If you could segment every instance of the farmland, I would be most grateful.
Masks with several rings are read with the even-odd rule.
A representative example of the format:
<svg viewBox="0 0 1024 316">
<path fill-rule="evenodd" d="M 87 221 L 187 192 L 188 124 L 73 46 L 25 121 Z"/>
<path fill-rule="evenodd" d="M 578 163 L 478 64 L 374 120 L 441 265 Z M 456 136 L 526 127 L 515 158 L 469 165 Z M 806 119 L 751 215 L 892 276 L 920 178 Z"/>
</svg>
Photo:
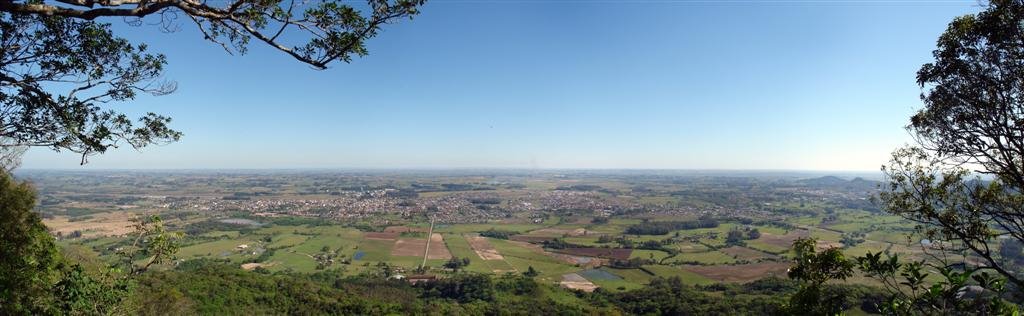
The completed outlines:
<svg viewBox="0 0 1024 316">
<path fill-rule="evenodd" d="M 282 173 L 194 174 L 134 173 L 112 178 L 94 174 L 41 172 L 27 175 L 41 189 L 43 202 L 38 209 L 62 244 L 80 246 L 108 259 L 124 241 L 133 217 L 160 215 L 169 229 L 186 233 L 173 262 L 162 269 L 196 260 L 219 262 L 262 273 L 311 273 L 330 271 L 352 276 L 385 274 L 392 276 L 430 275 L 441 277 L 467 272 L 497 275 L 528 274 L 538 282 L 588 291 L 601 288 L 612 292 L 639 288 L 656 278 L 677 277 L 689 284 L 744 283 L 771 276 L 784 277 L 790 262 L 789 246 L 799 238 L 816 237 L 820 248 L 837 247 L 852 256 L 869 252 L 896 251 L 910 257 L 920 256 L 920 247 L 906 241 L 912 226 L 897 217 L 885 215 L 866 201 L 873 192 L 871 187 L 822 187 L 802 176 L 719 176 L 679 174 L 495 173 L 491 174 L 425 173 Z M 131 186 L 141 180 L 156 184 L 144 187 Z M 67 183 L 89 184 L 80 189 Z M 431 220 L 435 222 L 432 234 L 428 235 Z"/>
</svg>

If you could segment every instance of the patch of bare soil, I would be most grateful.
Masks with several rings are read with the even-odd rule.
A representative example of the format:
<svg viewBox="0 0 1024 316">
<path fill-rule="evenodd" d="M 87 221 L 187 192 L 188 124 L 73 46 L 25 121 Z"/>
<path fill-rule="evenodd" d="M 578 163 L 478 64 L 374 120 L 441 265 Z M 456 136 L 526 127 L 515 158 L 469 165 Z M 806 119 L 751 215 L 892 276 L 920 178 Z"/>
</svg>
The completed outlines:
<svg viewBox="0 0 1024 316">
<path fill-rule="evenodd" d="M 763 258 L 770 258 L 775 257 L 774 255 L 765 253 L 760 251 L 744 247 L 738 246 L 732 246 L 732 247 L 721 249 L 719 251 L 735 257 L 742 260 L 755 260 Z"/>
<path fill-rule="evenodd" d="M 413 239 L 401 238 L 396 240 L 391 255 L 396 256 L 423 256 L 427 244 L 425 239 Z M 435 233 L 431 236 L 430 249 L 427 256 L 428 259 L 450 259 L 451 255 L 444 243 L 442 234 Z"/>
<path fill-rule="evenodd" d="M 111 212 L 107 213 L 102 213 L 92 214 L 86 219 L 72 221 L 68 216 L 57 216 L 53 218 L 43 220 L 44 224 L 50 229 L 51 233 L 56 234 L 60 233 L 65 236 L 69 235 L 75 231 L 81 232 L 83 237 L 114 236 L 121 236 L 133 231 L 131 219 L 136 215 L 132 213 L 120 212 Z"/>
<path fill-rule="evenodd" d="M 600 286 L 593 283 L 579 275 L 575 273 L 571 273 L 562 276 L 562 281 L 560 282 L 560 286 L 570 289 L 577 290 L 581 290 L 585 292 L 592 292 Z"/>
<path fill-rule="evenodd" d="M 474 251 L 481 259 L 486 260 L 504 260 L 504 258 L 497 249 L 496 249 L 489 243 L 485 237 L 475 236 L 466 236 L 466 239 L 469 243 L 471 247 Z"/>
<path fill-rule="evenodd" d="M 767 233 L 762 233 L 758 241 L 760 241 L 770 245 L 780 247 L 787 248 L 791 247 L 793 242 L 797 239 L 802 237 L 806 237 L 810 236 L 810 232 L 804 229 L 797 229 L 789 232 L 784 235 L 778 235 Z"/>
<path fill-rule="evenodd" d="M 771 262 L 762 262 L 753 264 L 700 266 L 694 265 L 684 266 L 683 269 L 688 271 L 693 272 L 710 279 L 723 282 L 748 282 L 771 276 L 784 276 L 790 265 L 789 263 Z"/>
</svg>

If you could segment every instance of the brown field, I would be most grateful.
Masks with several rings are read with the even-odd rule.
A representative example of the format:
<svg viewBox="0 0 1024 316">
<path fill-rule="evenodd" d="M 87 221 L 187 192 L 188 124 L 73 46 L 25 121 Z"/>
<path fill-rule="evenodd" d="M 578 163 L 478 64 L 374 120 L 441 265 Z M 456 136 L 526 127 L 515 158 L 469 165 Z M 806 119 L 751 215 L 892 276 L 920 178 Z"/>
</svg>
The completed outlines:
<svg viewBox="0 0 1024 316">
<path fill-rule="evenodd" d="M 69 221 L 70 218 L 66 216 L 57 216 L 51 219 L 44 219 L 44 223 L 53 234 L 61 233 L 65 236 L 75 231 L 80 231 L 83 237 L 110 236 L 121 236 L 133 231 L 131 219 L 135 217 L 135 214 L 120 212 L 115 213 L 100 213 L 89 215 L 93 218 L 79 221 Z"/>
<path fill-rule="evenodd" d="M 796 229 L 798 230 L 793 230 L 784 235 L 778 235 L 767 233 L 762 233 L 758 240 L 767 244 L 774 246 L 786 248 L 790 248 L 795 240 L 801 237 L 806 237 L 810 236 L 810 232 L 804 229 Z"/>
<path fill-rule="evenodd" d="M 789 263 L 768 262 L 760 263 L 740 265 L 729 265 L 697 266 L 693 265 L 683 266 L 683 269 L 700 275 L 713 280 L 723 282 L 747 282 L 774 275 L 777 276 L 784 276 L 790 265 Z"/>
<path fill-rule="evenodd" d="M 260 267 L 268 267 L 272 266 L 276 264 L 276 262 L 271 262 L 273 263 L 246 263 L 241 265 L 241 268 L 248 271 L 249 270 L 253 270 Z"/>
<path fill-rule="evenodd" d="M 386 240 L 392 240 L 396 239 L 399 235 L 399 233 L 389 232 L 366 232 L 363 237 L 367 239 Z"/>
<path fill-rule="evenodd" d="M 474 252 L 483 260 L 504 260 L 504 257 L 489 243 L 485 237 L 475 236 L 466 236 L 466 239 L 469 243 Z"/>
<path fill-rule="evenodd" d="M 731 247 L 719 250 L 719 251 L 735 257 L 742 260 L 755 260 L 768 257 L 776 257 L 773 255 L 769 254 L 756 250 L 744 247 L 736 246 Z"/>
<path fill-rule="evenodd" d="M 586 292 L 592 292 L 599 287 L 595 284 L 579 275 L 575 273 L 567 274 L 562 276 L 562 280 L 560 283 L 561 286 L 566 288 L 576 290 L 580 290 Z"/>
<path fill-rule="evenodd" d="M 840 242 L 832 241 L 818 240 L 816 243 L 816 247 L 818 250 L 822 250 L 830 248 L 842 248 L 844 245 Z"/>
<path fill-rule="evenodd" d="M 399 234 L 405 232 L 428 232 L 428 228 L 418 227 L 396 226 L 389 226 L 384 229 L 384 233 L 394 233 Z"/>
<path fill-rule="evenodd" d="M 426 245 L 426 239 L 410 239 L 402 238 L 396 240 L 391 255 L 394 256 L 422 256 Z M 449 259 L 452 257 L 445 245 L 442 234 L 434 233 L 431 237 L 430 248 L 427 257 L 429 259 Z"/>
<path fill-rule="evenodd" d="M 584 268 L 595 268 L 607 265 L 609 260 L 607 259 L 592 257 L 580 256 L 576 256 L 564 254 L 548 252 L 545 252 L 545 254 L 556 259 L 558 259 L 572 265 L 578 265 Z"/>
<path fill-rule="evenodd" d="M 623 260 L 628 260 L 632 252 L 632 249 L 610 248 L 567 248 L 563 249 L 552 249 L 553 252 L 577 256 L 596 257 Z"/>
</svg>

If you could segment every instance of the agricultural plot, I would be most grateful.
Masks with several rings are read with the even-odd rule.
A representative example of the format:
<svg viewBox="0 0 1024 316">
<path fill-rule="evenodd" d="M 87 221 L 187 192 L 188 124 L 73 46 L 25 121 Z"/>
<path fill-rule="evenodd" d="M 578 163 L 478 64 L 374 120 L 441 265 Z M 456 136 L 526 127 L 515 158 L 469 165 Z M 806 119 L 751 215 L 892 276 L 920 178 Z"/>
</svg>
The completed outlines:
<svg viewBox="0 0 1024 316">
<path fill-rule="evenodd" d="M 779 254 L 783 254 L 789 251 L 792 246 L 781 246 L 780 243 L 772 241 L 767 241 L 760 239 L 755 240 L 750 240 L 746 241 L 747 247 L 769 253 Z"/>
<path fill-rule="evenodd" d="M 607 281 L 619 281 L 623 279 L 617 275 L 601 269 L 588 269 L 577 272 L 576 274 L 581 276 L 589 280 L 594 281 L 598 280 Z"/>
<path fill-rule="evenodd" d="M 269 258 L 268 263 L 273 263 L 267 268 L 272 271 L 280 271 L 291 270 L 299 272 L 311 272 L 316 271 L 317 262 L 310 255 L 291 251 L 275 251 L 274 255 Z"/>
<path fill-rule="evenodd" d="M 397 226 L 389 226 L 384 229 L 384 233 L 396 233 L 401 234 L 399 233 L 418 232 L 428 232 L 429 229 L 424 227 Z"/>
<path fill-rule="evenodd" d="M 811 232 L 804 229 L 799 229 L 797 230 L 793 230 L 783 235 L 779 235 L 771 233 L 763 232 L 759 238 L 755 240 L 751 240 L 747 241 L 747 245 L 751 248 L 771 253 L 783 253 L 788 251 L 791 247 L 794 241 L 799 238 L 811 236 Z"/>
<path fill-rule="evenodd" d="M 391 252 L 391 256 L 408 256 L 413 257 L 417 256 L 422 257 L 427 247 L 427 239 L 422 239 L 401 238 L 396 240 Z M 427 259 L 450 259 L 451 255 L 444 243 L 443 236 L 439 233 L 434 233 L 431 237 L 427 254 Z"/>
<path fill-rule="evenodd" d="M 708 252 L 688 253 L 681 253 L 674 257 L 668 259 L 669 262 L 680 263 L 696 263 L 706 265 L 712 265 L 727 264 L 735 262 L 737 260 L 732 256 L 719 251 L 706 251 Z"/>
<path fill-rule="evenodd" d="M 778 235 L 784 235 L 789 232 L 789 230 L 775 226 L 771 225 L 759 225 L 752 227 L 759 230 L 759 232 L 764 233 L 768 233 Z"/>
<path fill-rule="evenodd" d="M 595 257 L 620 260 L 625 260 L 629 259 L 633 249 L 611 248 L 566 248 L 564 249 L 552 249 L 551 251 L 563 254 L 574 256 Z"/>
<path fill-rule="evenodd" d="M 838 232 L 819 228 L 813 227 L 807 227 L 810 237 L 816 238 L 819 242 L 823 241 L 828 242 L 833 242 L 837 243 L 842 238 L 842 234 Z"/>
<path fill-rule="evenodd" d="M 359 261 L 364 261 L 385 262 L 389 260 L 391 256 L 392 249 L 394 245 L 394 241 L 373 239 L 365 239 L 359 243 L 357 250 L 363 253 L 362 257 Z"/>
<path fill-rule="evenodd" d="M 504 258 L 487 240 L 487 238 L 478 236 L 467 236 L 466 239 L 475 253 L 476 253 L 478 257 L 484 260 L 504 260 Z"/>
<path fill-rule="evenodd" d="M 589 234 L 594 234 L 593 232 L 589 232 L 584 228 L 575 228 L 569 227 L 557 228 L 551 227 L 553 228 L 544 228 L 531 231 L 527 234 L 528 236 L 547 237 L 572 237 L 585 236 Z"/>
<path fill-rule="evenodd" d="M 529 267 L 532 267 L 540 273 L 537 280 L 553 282 L 560 280 L 562 275 L 575 272 L 581 269 L 545 254 L 543 250 L 536 246 L 531 244 L 505 240 L 489 239 L 489 242 L 502 254 L 506 261 L 518 271 L 527 271 Z"/>
<path fill-rule="evenodd" d="M 97 213 L 82 217 L 82 219 L 65 216 L 57 216 L 50 219 L 44 219 L 44 223 L 53 234 L 69 235 L 76 231 L 81 232 L 83 237 L 116 236 L 121 236 L 132 231 L 131 225 L 132 225 L 131 219 L 134 215 L 123 213 L 125 212 L 111 212 L 107 213 Z"/>
<path fill-rule="evenodd" d="M 811 226 L 819 225 L 821 223 L 823 216 L 819 215 L 820 216 L 808 216 L 802 217 L 790 218 L 787 222 L 794 224 L 800 225 Z"/>
<path fill-rule="evenodd" d="M 483 273 L 502 273 L 515 270 L 503 260 L 482 260 L 478 254 L 474 251 L 464 236 L 460 234 L 445 234 L 445 240 L 447 247 L 453 256 L 457 258 L 470 258 L 470 264 L 464 268 L 469 271 Z"/>
<path fill-rule="evenodd" d="M 288 233 L 300 234 L 298 233 L 311 234 L 307 227 L 297 226 L 274 225 L 263 227 L 258 229 L 253 232 L 254 234 L 270 236 Z"/>
<path fill-rule="evenodd" d="M 702 244 L 690 242 L 679 242 L 674 245 L 680 252 L 685 253 L 690 253 L 705 252 L 709 250 L 708 247 Z"/>
<path fill-rule="evenodd" d="M 850 248 L 844 249 L 844 253 L 849 256 L 863 256 L 865 253 L 870 252 L 875 253 L 884 251 L 889 249 L 893 245 L 889 243 L 878 242 L 870 240 L 866 240 L 866 241 L 855 246 Z"/>
<path fill-rule="evenodd" d="M 187 259 L 202 257 L 221 258 L 236 257 L 243 257 L 245 252 L 240 246 L 247 248 L 256 246 L 258 242 L 250 237 L 245 237 L 237 239 L 229 239 L 219 240 L 197 244 L 181 248 L 177 253 L 177 257 Z"/>
<path fill-rule="evenodd" d="M 874 231 L 867 234 L 866 239 L 882 242 L 905 245 L 908 244 L 913 243 L 913 240 L 908 238 L 913 231 L 911 230 L 906 230 L 899 229 L 895 230 L 886 230 Z"/>
<path fill-rule="evenodd" d="M 563 239 L 569 243 L 583 245 L 599 247 L 599 246 L 612 244 L 610 243 L 606 243 L 602 244 L 597 242 L 599 235 L 593 235 L 585 237 L 568 237 Z"/>
<path fill-rule="evenodd" d="M 637 249 L 632 251 L 630 258 L 652 259 L 659 261 L 669 256 L 670 254 L 666 252 L 658 250 L 649 250 Z"/>
<path fill-rule="evenodd" d="M 732 246 L 732 247 L 721 249 L 719 251 L 728 255 L 730 255 L 737 259 L 742 260 L 754 261 L 756 260 L 768 258 L 775 258 L 775 256 L 770 254 L 749 248 L 737 246 Z"/>
<path fill-rule="evenodd" d="M 714 281 L 697 273 L 692 272 L 675 266 L 657 265 L 644 265 L 643 269 L 652 273 L 656 276 L 665 278 L 678 277 L 685 283 L 703 285 L 714 283 Z"/>
<path fill-rule="evenodd" d="M 308 236 L 287 233 L 285 234 L 277 235 L 272 237 L 271 242 L 267 246 L 268 248 L 273 249 L 289 247 L 301 244 L 309 238 Z"/>
<path fill-rule="evenodd" d="M 525 235 L 522 234 L 518 235 L 510 236 L 509 240 L 532 243 L 540 243 L 546 241 L 550 241 L 559 237 L 551 236 L 537 236 Z"/>
<path fill-rule="evenodd" d="M 655 275 L 646 271 L 642 269 L 620 269 L 607 267 L 603 267 L 600 269 L 606 271 L 615 275 L 626 281 L 637 284 L 645 284 L 649 283 L 651 279 L 655 277 Z"/>
<path fill-rule="evenodd" d="M 434 232 L 461 233 L 472 233 L 485 231 L 493 229 L 498 230 L 512 231 L 521 233 L 525 233 L 537 229 L 545 227 L 544 225 L 530 224 L 516 224 L 496 223 L 494 224 L 467 224 L 445 225 L 439 225 L 435 226 Z"/>
<path fill-rule="evenodd" d="M 562 276 L 560 283 L 562 287 L 574 290 L 578 290 L 586 292 L 592 292 L 599 287 L 598 286 L 580 275 L 575 273 L 569 273 Z"/>
<path fill-rule="evenodd" d="M 914 227 L 910 222 L 898 216 L 878 214 L 864 211 L 852 210 L 846 210 L 838 215 L 836 220 L 822 226 L 831 230 L 846 232 L 887 230 L 896 229 L 894 230 L 908 229 Z"/>
<path fill-rule="evenodd" d="M 334 235 L 318 235 L 309 238 L 300 244 L 290 248 L 290 249 L 300 253 L 312 254 L 320 252 L 326 247 L 329 251 L 335 251 L 341 254 L 348 255 L 353 255 L 356 246 L 360 241 Z"/>
<path fill-rule="evenodd" d="M 271 226 L 244 233 L 237 231 L 216 231 L 203 234 L 207 238 L 215 237 L 220 239 L 186 245 L 179 250 L 177 257 L 184 259 L 191 259 L 204 257 L 220 259 L 228 259 L 236 263 L 246 260 L 257 258 L 267 251 L 273 251 L 259 263 L 246 265 L 250 270 L 260 266 L 276 271 L 289 270 L 303 272 L 313 272 L 317 267 L 317 261 L 314 256 L 325 252 L 334 255 L 339 259 L 352 255 L 361 238 L 361 234 L 358 230 L 336 226 L 307 227 L 303 226 Z M 331 269 L 332 265 L 325 267 Z"/>
<path fill-rule="evenodd" d="M 240 232 L 236 231 L 212 231 L 199 235 L 200 237 L 213 238 L 236 238 L 240 236 Z"/>
<path fill-rule="evenodd" d="M 387 261 L 390 265 L 402 267 L 408 269 L 414 269 L 418 267 L 423 264 L 423 260 L 422 256 L 393 256 Z M 448 260 L 434 259 L 428 259 L 426 263 L 427 267 L 441 267 Z"/>
<path fill-rule="evenodd" d="M 734 265 L 724 265 L 702 266 L 691 265 L 682 267 L 684 270 L 695 273 L 711 280 L 722 282 L 737 282 L 741 283 L 755 280 L 770 276 L 784 276 L 790 265 L 789 263 L 765 262 L 761 263 Z"/>
<path fill-rule="evenodd" d="M 697 177 L 689 179 L 668 175 L 650 179 L 629 175 L 616 175 L 614 179 L 586 180 L 580 175 L 551 175 L 549 179 L 508 176 L 475 176 L 441 177 L 426 175 L 410 179 L 387 176 L 343 180 L 349 175 L 307 181 L 311 174 L 275 180 L 251 175 L 253 182 L 226 183 L 201 177 L 186 190 L 184 184 L 165 184 L 175 192 L 206 197 L 197 201 L 213 208 L 236 204 L 259 208 L 263 199 L 313 214 L 321 208 L 308 208 L 310 198 L 332 206 L 323 209 L 350 209 L 353 217 L 333 218 L 326 212 L 316 218 L 280 217 L 273 211 L 244 212 L 225 208 L 216 212 L 184 213 L 167 216 L 170 228 L 198 233 L 185 239 L 178 257 L 227 259 L 232 265 L 249 269 L 260 267 L 276 271 L 316 272 L 320 269 L 342 269 L 349 275 L 375 269 L 378 261 L 406 269 L 420 266 L 428 238 L 432 239 L 426 264 L 437 269 L 427 272 L 443 278 L 450 273 L 441 267 L 451 257 L 471 259 L 464 270 L 482 273 L 522 273 L 531 267 L 540 273 L 535 280 L 546 283 L 582 282 L 611 291 L 643 285 L 658 277 L 679 277 L 689 284 L 705 284 L 718 281 L 743 282 L 785 271 L 791 243 L 802 236 L 819 238 L 821 247 L 839 246 L 844 233 L 866 233 L 866 241 L 842 250 L 852 256 L 888 249 L 909 258 L 921 253 L 903 237 L 908 228 L 895 217 L 845 208 L 849 194 L 820 195 L 817 189 L 804 190 L 799 182 L 778 187 L 772 182 Z M 113 231 L 90 227 L 98 218 L 113 226 L 108 210 L 79 210 L 65 203 L 46 222 L 66 233 L 71 224 L 93 239 L 65 239 L 61 243 L 86 246 L 106 257 L 122 238 L 97 237 Z M 346 199 L 346 194 L 326 195 L 324 189 L 359 188 L 395 188 L 420 194 L 401 197 L 403 204 L 398 206 L 384 189 L 380 209 L 368 214 Z M 719 227 L 675 230 L 659 235 L 623 234 L 630 226 L 647 222 L 695 220 L 704 215 L 720 219 Z M 726 245 L 726 235 L 736 228 L 757 228 L 762 236 L 741 246 Z M 442 213 L 431 237 L 426 234 L 429 225 L 419 216 L 405 211 L 437 205 L 441 202 L 451 204 L 430 212 Z M 612 259 L 652 259 L 643 269 L 617 269 L 609 267 Z M 636 247 L 648 240 L 676 251 L 627 249 L 616 240 L 623 236 Z M 568 243 L 583 246 L 566 249 L 545 249 L 535 243 L 560 237 Z M 492 230 L 512 233 L 508 240 L 479 237 L 477 233 Z M 250 200 L 222 200 L 234 191 L 253 194 Z M 141 206 L 117 213 L 120 221 L 149 206 Z M 653 212 L 610 212 L 615 208 L 632 209 L 640 206 Z M 708 211 L 681 213 L 682 205 Z M 544 192 L 579 185 L 591 185 L 596 189 L 574 188 Z M 487 190 L 450 190 L 445 185 Z M 758 205 L 758 212 L 747 212 L 744 205 Z M 145 192 L 154 196 L 167 196 L 169 192 Z M 597 243 L 600 236 L 612 237 L 609 242 Z M 68 193 L 59 200 L 74 200 Z M 795 210 L 809 215 L 792 216 Z M 775 214 L 760 211 L 778 209 Z M 719 209 L 731 212 L 717 214 Z"/>
<path fill-rule="evenodd" d="M 398 239 L 399 233 L 393 232 L 365 232 L 363 237 L 367 239 L 384 240 L 393 240 Z"/>
<path fill-rule="evenodd" d="M 626 280 L 621 277 L 602 268 L 603 269 L 588 269 L 576 273 L 602 288 L 614 291 L 639 288 L 643 286 L 643 283 L 639 282 L 634 282 Z"/>
</svg>

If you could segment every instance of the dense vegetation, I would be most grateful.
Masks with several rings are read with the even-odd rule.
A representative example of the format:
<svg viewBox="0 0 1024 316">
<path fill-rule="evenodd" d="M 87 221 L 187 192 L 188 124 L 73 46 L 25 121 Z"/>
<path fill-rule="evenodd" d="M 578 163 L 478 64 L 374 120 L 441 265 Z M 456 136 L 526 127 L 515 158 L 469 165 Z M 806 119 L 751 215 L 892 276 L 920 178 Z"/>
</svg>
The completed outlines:
<svg viewBox="0 0 1024 316">
<path fill-rule="evenodd" d="M 479 232 L 480 236 L 499 239 L 507 239 L 511 236 L 518 234 L 518 232 L 505 230 L 496 230 L 492 228 L 485 231 Z"/>
<path fill-rule="evenodd" d="M 701 218 L 701 219 L 689 221 L 649 221 L 627 227 L 624 233 L 635 235 L 664 235 L 677 230 L 707 228 L 713 228 L 718 227 L 720 221 L 710 218 Z"/>
<path fill-rule="evenodd" d="M 616 292 L 598 290 L 592 293 L 572 292 L 536 282 L 532 278 L 511 274 L 496 277 L 471 273 L 460 273 L 444 279 L 412 285 L 407 282 L 384 278 L 371 274 L 352 277 L 333 272 L 310 274 L 264 274 L 242 271 L 234 267 L 203 260 L 175 270 L 148 274 L 139 281 L 139 291 L 132 299 L 141 314 L 229 314 L 242 310 L 260 314 L 448 314 L 471 315 L 498 314 L 542 315 L 627 314 L 661 314 L 676 315 L 699 314 L 742 315 L 765 315 L 780 314 L 785 306 L 785 295 L 797 288 L 795 281 L 775 278 L 769 278 L 741 285 L 692 286 L 677 278 L 655 279 L 647 286 L 635 290 Z M 879 300 L 880 294 L 875 290 L 859 286 L 833 286 L 828 290 L 846 293 L 843 306 L 851 309 L 869 305 Z"/>
</svg>

